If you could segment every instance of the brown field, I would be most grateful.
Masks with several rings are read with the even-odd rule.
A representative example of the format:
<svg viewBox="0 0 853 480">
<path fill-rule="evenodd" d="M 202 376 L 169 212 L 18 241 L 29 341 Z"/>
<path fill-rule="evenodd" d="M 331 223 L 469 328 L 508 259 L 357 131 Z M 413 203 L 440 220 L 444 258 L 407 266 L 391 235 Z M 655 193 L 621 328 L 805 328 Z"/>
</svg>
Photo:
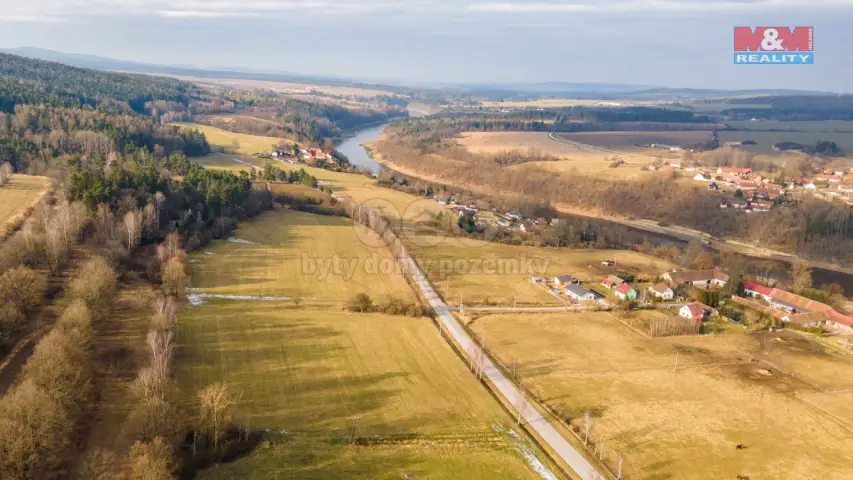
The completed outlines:
<svg viewBox="0 0 853 480">
<path fill-rule="evenodd" d="M 393 95 L 393 92 L 377 89 L 359 88 L 359 87 L 296 83 L 245 79 L 226 79 L 195 77 L 173 76 L 173 77 L 204 84 L 230 87 L 248 90 L 264 89 L 286 94 L 308 94 L 315 92 L 333 96 L 355 96 L 371 98 L 380 95 Z"/>
<path fill-rule="evenodd" d="M 0 239 L 5 238 L 8 230 L 14 230 L 28 209 L 34 206 L 48 191 L 50 187 L 50 180 L 46 177 L 14 174 L 9 182 L 0 188 Z"/>
<path fill-rule="evenodd" d="M 532 155 L 543 154 L 551 155 L 563 159 L 559 161 L 545 161 L 529 162 L 512 168 L 537 168 L 560 173 L 571 173 L 575 171 L 580 174 L 589 175 L 601 175 L 609 178 L 636 179 L 648 174 L 640 170 L 643 166 L 665 159 L 680 158 L 680 155 L 660 149 L 643 149 L 632 147 L 613 149 L 569 141 L 561 142 L 550 138 L 548 133 L 540 132 L 464 132 L 458 143 L 474 153 L 495 154 L 513 150 Z M 625 163 L 617 168 L 609 167 L 616 157 Z"/>
<path fill-rule="evenodd" d="M 656 103 L 652 102 L 608 102 L 599 100 L 560 98 L 545 98 L 545 99 L 510 101 L 504 101 L 500 102 L 490 101 L 481 102 L 481 106 L 489 108 L 556 108 L 576 106 L 621 107 L 641 105 L 652 105 Z"/>
<path fill-rule="evenodd" d="M 643 132 L 626 131 L 622 132 L 599 132 L 565 133 L 558 134 L 559 137 L 567 140 L 603 148 L 633 150 L 638 148 L 634 145 L 640 144 L 661 143 L 688 148 L 710 139 L 713 133 L 709 131 L 677 131 Z"/>
<path fill-rule="evenodd" d="M 505 365 L 518 364 L 517 373 L 536 397 L 580 428 L 584 411 L 592 411 L 594 418 L 591 436 L 596 442 L 605 441 L 606 462 L 614 466 L 618 454 L 624 455 L 625 479 L 734 479 L 738 474 L 763 479 L 853 479 L 846 453 L 853 447 L 853 431 L 849 411 L 849 390 L 853 384 L 853 362 L 813 351 L 814 344 L 793 333 L 748 335 L 731 328 L 719 334 L 655 339 L 645 337 L 622 325 L 610 312 L 530 315 L 485 315 L 469 324 L 476 333 L 485 337 L 493 354 Z M 788 375 L 774 367 L 781 363 L 794 370 Z M 841 393 L 820 390 L 822 386 L 843 389 Z M 771 360 L 772 364 L 751 361 L 752 357 Z M 758 372 L 762 366 L 770 370 L 770 376 Z M 678 350 L 678 370 L 673 369 Z M 747 447 L 737 451 L 737 443 Z"/>
<path fill-rule="evenodd" d="M 519 305 L 564 305 L 563 301 L 553 296 L 540 286 L 530 282 L 530 276 L 551 277 L 568 273 L 584 281 L 592 281 L 596 283 L 607 274 L 619 272 L 629 272 L 639 276 L 655 275 L 669 269 L 669 265 L 660 259 L 629 251 L 583 249 L 579 250 L 514 246 L 453 237 L 414 234 L 407 235 L 403 237 L 410 246 L 411 253 L 439 293 L 451 302 L 459 302 L 460 295 L 466 305 L 512 305 L 514 300 Z M 618 262 L 612 267 L 601 267 L 601 261 L 610 258 Z"/>
</svg>

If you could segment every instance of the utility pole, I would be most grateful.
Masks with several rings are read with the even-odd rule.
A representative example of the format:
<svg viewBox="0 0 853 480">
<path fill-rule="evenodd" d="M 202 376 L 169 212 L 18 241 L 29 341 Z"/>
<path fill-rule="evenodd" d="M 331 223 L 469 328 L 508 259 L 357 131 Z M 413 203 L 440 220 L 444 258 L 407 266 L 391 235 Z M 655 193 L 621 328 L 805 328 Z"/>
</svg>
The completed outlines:
<svg viewBox="0 0 853 480">
<path fill-rule="evenodd" d="M 622 471 L 623 457 L 619 454 L 617 465 L 617 476 L 618 480 L 622 480 Z"/>
<path fill-rule="evenodd" d="M 519 385 L 520 389 L 520 400 L 517 406 L 518 414 L 517 421 L 517 425 L 520 426 L 523 414 L 524 409 L 526 404 L 525 395 L 526 397 L 526 390 L 523 383 Z"/>
<path fill-rule="evenodd" d="M 679 355 L 680 351 L 678 349 L 676 352 L 676 356 L 673 370 L 674 372 L 677 370 Z"/>
</svg>

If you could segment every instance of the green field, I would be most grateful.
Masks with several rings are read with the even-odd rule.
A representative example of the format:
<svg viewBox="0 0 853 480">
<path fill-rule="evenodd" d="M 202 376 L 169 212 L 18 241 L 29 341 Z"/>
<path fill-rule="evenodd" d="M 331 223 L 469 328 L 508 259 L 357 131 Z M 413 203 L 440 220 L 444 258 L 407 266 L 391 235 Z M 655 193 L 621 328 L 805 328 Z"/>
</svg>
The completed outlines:
<svg viewBox="0 0 853 480">
<path fill-rule="evenodd" d="M 191 255 L 193 305 L 182 311 L 178 354 L 179 384 L 188 397 L 210 382 L 224 381 L 241 398 L 237 422 L 267 433 L 265 442 L 245 458 L 200 472 L 198 478 L 224 479 L 321 478 L 483 478 L 540 479 L 527 462 L 541 453 L 526 441 L 508 433 L 514 421 L 462 363 L 428 318 L 349 313 L 338 308 L 343 300 L 363 291 L 378 299 L 389 296 L 413 299 L 412 291 L 399 275 L 382 275 L 356 268 L 352 274 L 320 276 L 307 273 L 301 258 L 303 252 L 315 258 L 375 259 L 391 258 L 386 249 L 363 244 L 360 235 L 371 236 L 345 218 L 320 216 L 286 210 L 267 213 L 240 226 L 234 237 L 254 244 L 218 241 Z M 201 292 L 231 295 L 299 297 L 301 301 L 208 298 L 194 299 Z"/>
<path fill-rule="evenodd" d="M 517 365 L 517 374 L 538 398 L 581 430 L 584 411 L 593 412 L 592 439 L 606 444 L 606 463 L 615 465 L 617 455 L 623 455 L 625 479 L 734 479 L 738 475 L 764 479 L 853 479 L 846 453 L 853 447 L 853 416 L 839 404 L 853 385 L 853 363 L 848 359 L 807 352 L 797 334 L 769 334 L 749 335 L 730 329 L 721 334 L 651 339 L 637 333 L 616 320 L 613 313 L 484 315 L 469 324 L 474 331 L 488 340 L 491 351 L 505 365 Z M 752 362 L 746 352 L 801 376 L 792 377 L 766 364 Z M 811 386 L 806 376 L 823 378 L 822 385 Z M 769 376 L 758 373 L 761 366 L 769 368 Z M 678 351 L 678 370 L 673 369 Z M 736 444 L 747 446 L 737 451 Z"/>
<path fill-rule="evenodd" d="M 747 151 L 772 154 L 777 152 L 773 149 L 773 145 L 780 142 L 793 142 L 805 145 L 811 145 L 818 141 L 832 141 L 836 143 L 843 153 L 848 155 L 853 154 L 853 133 L 829 133 L 807 132 L 777 132 L 755 131 L 720 131 L 718 136 L 721 143 L 732 142 L 740 142 L 750 140 L 757 143 L 753 145 L 744 145 L 740 147 Z"/>
<path fill-rule="evenodd" d="M 269 137 L 237 133 L 214 127 L 195 123 L 176 123 L 176 125 L 188 128 L 196 129 L 204 133 L 207 140 L 211 147 L 220 148 L 224 149 L 227 153 L 248 155 L 254 153 L 269 153 L 277 145 L 284 143 L 289 144 L 294 143 L 290 140 L 276 137 Z"/>
<path fill-rule="evenodd" d="M 368 293 L 378 301 L 388 296 L 411 301 L 413 294 L 401 274 L 394 269 L 394 259 L 386 248 L 373 248 L 382 244 L 373 232 L 342 217 L 324 216 L 292 211 L 266 213 L 241 224 L 234 234 L 237 241 L 218 241 L 193 254 L 191 258 L 192 286 L 207 294 L 288 297 L 298 298 L 306 304 L 337 306 L 360 293 Z"/>
</svg>

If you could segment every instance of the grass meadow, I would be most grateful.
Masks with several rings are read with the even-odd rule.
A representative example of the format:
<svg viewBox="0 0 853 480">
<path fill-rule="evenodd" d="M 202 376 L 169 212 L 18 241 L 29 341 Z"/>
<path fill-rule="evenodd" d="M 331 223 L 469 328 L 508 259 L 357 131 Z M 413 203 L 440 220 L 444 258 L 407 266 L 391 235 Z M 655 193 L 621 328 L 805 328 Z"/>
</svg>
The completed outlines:
<svg viewBox="0 0 853 480">
<path fill-rule="evenodd" d="M 211 147 L 224 149 L 227 153 L 236 154 L 249 155 L 253 153 L 270 153 L 274 146 L 284 143 L 292 143 L 292 141 L 276 137 L 269 137 L 238 133 L 228 131 L 223 129 L 195 123 L 176 123 L 176 125 L 201 131 L 205 136 Z"/>
<path fill-rule="evenodd" d="M 268 213 L 240 225 L 234 236 L 240 242 L 221 240 L 190 256 L 194 293 L 301 297 L 301 302 L 208 298 L 182 311 L 178 354 L 179 384 L 188 397 L 209 383 L 223 381 L 241 397 L 237 422 L 266 432 L 267 439 L 248 456 L 198 473 L 201 479 L 344 478 L 504 478 L 539 479 L 525 457 L 541 455 L 533 445 L 508 433 L 513 421 L 462 363 L 428 318 L 351 313 L 339 309 L 341 301 L 363 291 L 376 299 L 388 296 L 411 299 L 414 294 L 398 274 L 375 274 L 356 268 L 351 275 L 332 273 L 322 278 L 306 271 L 299 258 L 304 253 L 315 258 L 341 258 L 365 261 L 390 257 L 386 250 L 363 242 L 372 235 L 345 219 L 284 210 Z"/>
<path fill-rule="evenodd" d="M 275 212 L 268 212 L 239 226 L 234 235 L 235 241 L 220 240 L 192 255 L 191 271 L 193 287 L 210 294 L 282 297 L 295 297 L 308 304 L 336 307 L 360 293 L 368 293 L 377 301 L 387 296 L 411 301 L 413 295 L 409 286 L 395 267 L 394 259 L 374 232 L 343 217 L 324 216 L 286 210 Z"/>
<path fill-rule="evenodd" d="M 33 206 L 46 194 L 50 187 L 50 181 L 47 177 L 14 174 L 9 182 L 0 188 L 0 240 L 4 237 L 8 229 L 15 225 L 28 208 Z"/>
<path fill-rule="evenodd" d="M 474 332 L 486 338 L 491 351 L 504 365 L 517 364 L 517 374 L 538 398 L 582 431 L 583 412 L 591 411 L 594 418 L 590 436 L 597 442 L 604 441 L 607 463 L 614 465 L 618 454 L 623 455 L 625 479 L 719 479 L 742 475 L 763 479 L 818 478 L 853 479 L 846 457 L 853 444 L 853 423 L 843 407 L 846 393 L 837 394 L 820 388 L 853 388 L 853 367 L 847 359 L 806 352 L 786 335 L 767 334 L 769 339 L 730 330 L 720 334 L 650 339 L 621 324 L 614 314 L 600 312 L 531 315 L 501 314 L 480 316 L 468 325 Z M 827 377 L 826 385 L 813 386 L 808 380 Z M 773 366 L 784 362 L 787 375 Z M 760 367 L 770 368 L 771 375 L 759 374 Z"/>
</svg>

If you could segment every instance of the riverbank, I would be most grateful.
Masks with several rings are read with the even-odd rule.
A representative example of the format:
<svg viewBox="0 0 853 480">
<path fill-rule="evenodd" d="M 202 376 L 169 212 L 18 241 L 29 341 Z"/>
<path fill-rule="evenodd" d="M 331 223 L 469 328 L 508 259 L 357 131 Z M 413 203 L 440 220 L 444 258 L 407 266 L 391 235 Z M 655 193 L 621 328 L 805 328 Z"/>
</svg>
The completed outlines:
<svg viewBox="0 0 853 480">
<path fill-rule="evenodd" d="M 735 240 L 717 238 L 707 233 L 685 227 L 674 225 L 663 226 L 652 220 L 631 218 L 599 212 L 565 204 L 553 204 L 554 209 L 563 214 L 590 218 L 619 224 L 639 230 L 688 242 L 698 240 L 716 252 L 725 251 L 740 254 L 751 258 L 772 260 L 789 263 L 796 259 L 806 261 L 814 268 L 853 276 L 853 268 L 827 262 L 805 259 L 794 254 L 771 249 Z M 424 174 L 389 161 L 376 149 L 375 140 L 364 144 L 365 149 L 371 158 L 389 170 L 427 182 L 442 185 L 447 185 L 465 189 L 479 195 L 493 196 L 497 193 L 481 186 L 457 185 L 451 180 Z M 852 278 L 844 284 L 853 285 Z"/>
</svg>

